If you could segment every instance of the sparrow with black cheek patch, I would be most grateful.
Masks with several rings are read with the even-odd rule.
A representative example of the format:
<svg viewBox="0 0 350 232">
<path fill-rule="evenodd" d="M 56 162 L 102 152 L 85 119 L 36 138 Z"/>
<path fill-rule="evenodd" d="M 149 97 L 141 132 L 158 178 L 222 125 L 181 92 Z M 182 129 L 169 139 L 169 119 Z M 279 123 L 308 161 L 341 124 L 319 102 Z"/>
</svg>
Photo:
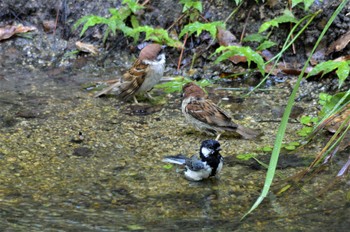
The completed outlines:
<svg viewBox="0 0 350 232">
<path fill-rule="evenodd" d="M 214 140 L 206 140 L 202 142 L 199 153 L 199 158 L 194 155 L 190 158 L 182 155 L 172 156 L 166 156 L 163 160 L 163 162 L 167 162 L 185 166 L 185 170 L 184 173 L 187 180 L 194 181 L 199 181 L 210 177 L 215 176 L 221 172 L 223 165 L 223 158 L 219 153 L 221 149 L 218 141 Z"/>
<path fill-rule="evenodd" d="M 151 96 L 147 93 L 159 82 L 163 75 L 165 66 L 165 54 L 161 53 L 162 47 L 158 44 L 149 44 L 141 50 L 138 59 L 134 63 L 132 67 L 123 75 L 119 82 L 115 83 L 103 90 L 97 93 L 94 97 L 98 97 L 109 93 L 114 94 L 120 99 L 127 100 L 133 97 L 135 102 L 138 103 L 135 95 L 147 94 L 147 96 L 151 98 Z"/>
<path fill-rule="evenodd" d="M 192 125 L 198 130 L 203 131 L 208 134 L 213 135 L 217 135 L 216 141 L 218 140 L 221 134 L 226 131 L 232 132 L 241 136 L 245 139 L 251 139 L 257 137 L 259 134 L 259 132 L 234 123 L 228 113 L 227 113 L 216 105 L 211 100 L 207 99 L 206 93 L 198 86 L 192 82 L 184 85 L 183 87 L 183 91 L 182 112 L 186 119 L 188 123 Z"/>
</svg>

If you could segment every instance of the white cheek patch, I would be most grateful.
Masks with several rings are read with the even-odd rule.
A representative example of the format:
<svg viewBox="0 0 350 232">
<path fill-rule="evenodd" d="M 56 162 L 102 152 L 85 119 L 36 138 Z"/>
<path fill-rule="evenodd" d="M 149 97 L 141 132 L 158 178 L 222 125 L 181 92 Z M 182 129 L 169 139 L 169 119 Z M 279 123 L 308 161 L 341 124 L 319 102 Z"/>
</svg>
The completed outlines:
<svg viewBox="0 0 350 232">
<path fill-rule="evenodd" d="M 201 151 L 202 153 L 205 157 L 209 157 L 209 156 L 212 152 L 212 150 L 205 147 L 202 147 Z"/>
</svg>

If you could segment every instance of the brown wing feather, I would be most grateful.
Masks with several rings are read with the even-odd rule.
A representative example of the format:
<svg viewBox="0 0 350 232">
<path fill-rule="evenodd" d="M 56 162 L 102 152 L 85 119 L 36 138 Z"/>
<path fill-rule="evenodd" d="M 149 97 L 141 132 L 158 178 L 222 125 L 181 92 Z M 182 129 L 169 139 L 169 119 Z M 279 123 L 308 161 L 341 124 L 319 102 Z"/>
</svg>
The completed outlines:
<svg viewBox="0 0 350 232">
<path fill-rule="evenodd" d="M 232 122 L 231 117 L 224 111 L 208 99 L 201 99 L 195 98 L 190 101 L 186 108 L 187 108 L 187 112 L 192 116 L 198 120 L 215 127 L 228 127 L 232 129 L 237 128 L 236 124 Z"/>
<path fill-rule="evenodd" d="M 134 64 L 130 70 L 123 75 L 123 81 L 121 87 L 121 91 L 119 95 L 120 98 L 127 99 L 133 96 L 141 86 L 144 82 L 147 71 L 147 64 L 143 64 L 140 60 L 137 60 Z"/>
</svg>

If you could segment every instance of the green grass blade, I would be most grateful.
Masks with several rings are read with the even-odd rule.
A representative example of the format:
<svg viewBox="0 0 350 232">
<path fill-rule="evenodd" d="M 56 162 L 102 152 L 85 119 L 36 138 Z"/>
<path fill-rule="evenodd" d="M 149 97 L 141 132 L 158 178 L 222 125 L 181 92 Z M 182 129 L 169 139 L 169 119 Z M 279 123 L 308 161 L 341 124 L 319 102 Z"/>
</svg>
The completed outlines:
<svg viewBox="0 0 350 232">
<path fill-rule="evenodd" d="M 242 220 L 261 204 L 261 203 L 267 195 L 268 193 L 274 177 L 276 169 L 280 151 L 282 146 L 282 142 L 286 129 L 288 121 L 291 111 L 292 107 L 294 104 L 295 99 L 299 86 L 304 74 L 306 69 L 313 54 L 330 26 L 336 17 L 339 13 L 344 7 L 349 0 L 343 0 L 342 2 L 335 11 L 325 26 L 315 45 L 304 66 L 293 89 L 291 96 L 289 97 L 287 106 L 283 115 L 282 120 L 277 133 L 274 147 L 272 153 L 265 181 L 264 186 L 260 195 L 256 201 L 247 213 L 243 215 Z"/>
</svg>

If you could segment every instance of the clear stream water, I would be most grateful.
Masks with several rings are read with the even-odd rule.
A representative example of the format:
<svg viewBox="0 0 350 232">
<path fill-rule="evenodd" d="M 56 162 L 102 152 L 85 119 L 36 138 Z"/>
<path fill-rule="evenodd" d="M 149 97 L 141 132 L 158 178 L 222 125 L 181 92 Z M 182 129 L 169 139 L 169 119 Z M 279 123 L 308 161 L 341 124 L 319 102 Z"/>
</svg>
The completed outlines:
<svg viewBox="0 0 350 232">
<path fill-rule="evenodd" d="M 323 171 L 307 177 L 305 181 L 281 194 L 276 193 L 289 183 L 286 179 L 306 167 L 310 163 L 302 161 L 312 159 L 321 146 L 317 145 L 284 156 L 299 159 L 298 165 L 288 165 L 278 170 L 272 191 L 260 207 L 244 220 L 240 221 L 241 216 L 249 209 L 260 193 L 266 172 L 263 168 L 252 161 L 243 161 L 236 158 L 237 154 L 256 153 L 268 164 L 268 155 L 258 151 L 259 147 L 272 144 L 279 123 L 261 119 L 271 118 L 271 108 L 285 104 L 288 94 L 284 92 L 257 93 L 242 101 L 222 101 L 223 107 L 240 116 L 240 123 L 262 130 L 264 134 L 260 140 L 250 141 L 223 136 L 221 141 L 225 163 L 221 177 L 198 183 L 191 183 L 184 179 L 176 167 L 168 168 L 161 162 L 162 156 L 181 153 L 191 155 L 197 153 L 200 142 L 208 137 L 187 127 L 180 111 L 180 93 L 167 95 L 156 89 L 153 93 L 167 103 L 153 106 L 146 102 L 141 108 L 130 103 L 122 104 L 115 98 L 95 99 L 80 86 L 87 82 L 113 78 L 113 74 L 97 70 L 67 70 L 63 69 L 41 70 L 14 67 L 0 72 L 0 231 L 327 231 L 347 231 L 350 225 L 350 207 L 349 177 L 335 182 L 334 178 L 341 165 L 341 159 L 326 167 Z M 291 123 L 288 130 L 289 142 L 296 138 L 295 131 L 301 127 L 299 123 Z M 237 98 L 239 93 L 228 93 Z"/>
</svg>

